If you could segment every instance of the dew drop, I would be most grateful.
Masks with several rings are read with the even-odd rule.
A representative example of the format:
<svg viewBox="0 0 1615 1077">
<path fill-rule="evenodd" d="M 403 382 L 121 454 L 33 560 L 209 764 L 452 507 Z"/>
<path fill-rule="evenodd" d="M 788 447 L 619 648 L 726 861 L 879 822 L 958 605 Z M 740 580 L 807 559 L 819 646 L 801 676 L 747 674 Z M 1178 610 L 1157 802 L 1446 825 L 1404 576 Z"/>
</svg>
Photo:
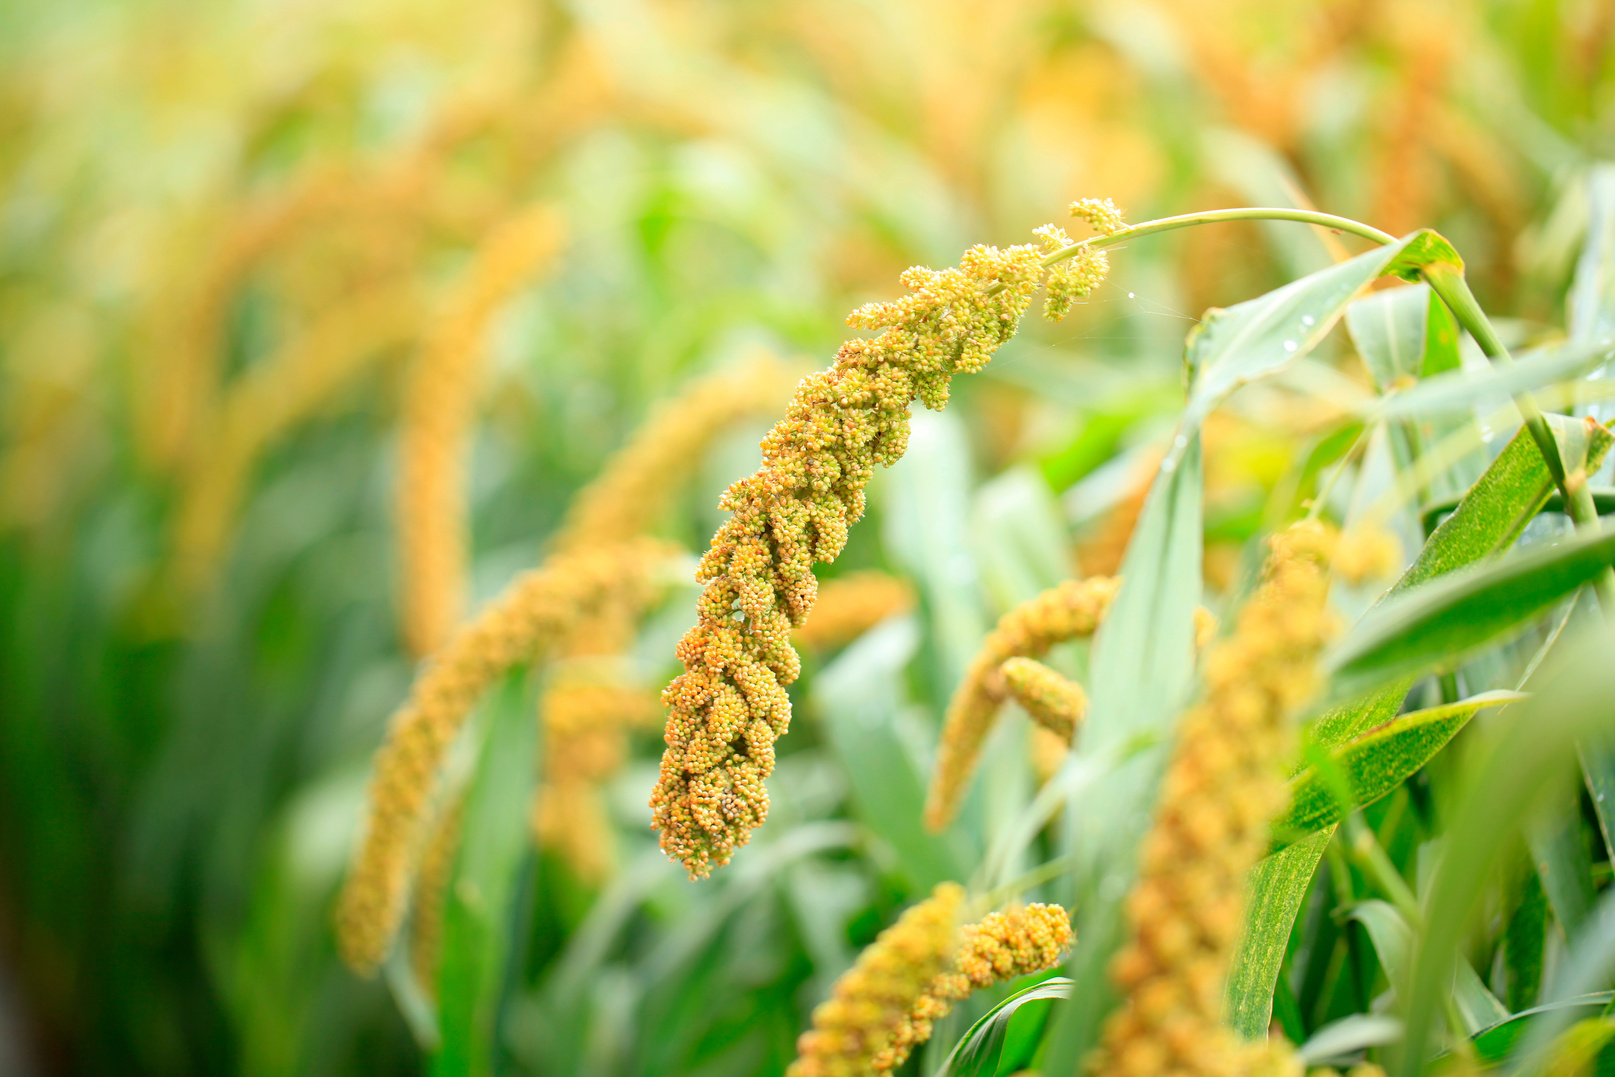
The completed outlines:
<svg viewBox="0 0 1615 1077">
<path fill-rule="evenodd" d="M 1283 349 L 1288 353 L 1293 353 L 1297 348 L 1297 343 L 1292 340 L 1287 340 L 1283 342 Z"/>
<path fill-rule="evenodd" d="M 1174 437 L 1174 445 L 1178 448 L 1184 448 L 1187 443 L 1186 435 L 1180 434 Z"/>
<path fill-rule="evenodd" d="M 1315 318 L 1311 315 L 1303 315 L 1301 319 L 1301 324 L 1306 327 L 1310 327 L 1315 324 Z"/>
<path fill-rule="evenodd" d="M 1135 293 L 1133 292 L 1129 292 L 1128 294 L 1128 298 L 1131 299 L 1135 298 Z"/>
<path fill-rule="evenodd" d="M 1169 473 L 1175 470 L 1176 462 L 1169 457 L 1162 460 L 1160 471 Z"/>
</svg>

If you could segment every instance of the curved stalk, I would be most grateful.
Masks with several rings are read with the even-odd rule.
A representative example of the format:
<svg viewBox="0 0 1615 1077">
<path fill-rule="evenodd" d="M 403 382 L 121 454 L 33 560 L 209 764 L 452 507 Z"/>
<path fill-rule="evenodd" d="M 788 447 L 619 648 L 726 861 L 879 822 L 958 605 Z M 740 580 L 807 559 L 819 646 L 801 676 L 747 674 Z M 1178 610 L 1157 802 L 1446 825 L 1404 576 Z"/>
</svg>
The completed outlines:
<svg viewBox="0 0 1615 1077">
<path fill-rule="evenodd" d="M 1356 235 L 1382 245 L 1394 242 L 1396 237 L 1358 221 L 1316 211 L 1270 207 L 1239 207 L 1227 209 L 1199 212 L 1158 219 L 1131 226 L 1109 234 L 1091 237 L 1072 244 L 1048 255 L 1042 260 L 1045 268 L 1073 256 L 1083 249 L 1110 247 L 1134 238 L 1202 224 L 1244 220 L 1282 220 L 1310 224 Z"/>
</svg>

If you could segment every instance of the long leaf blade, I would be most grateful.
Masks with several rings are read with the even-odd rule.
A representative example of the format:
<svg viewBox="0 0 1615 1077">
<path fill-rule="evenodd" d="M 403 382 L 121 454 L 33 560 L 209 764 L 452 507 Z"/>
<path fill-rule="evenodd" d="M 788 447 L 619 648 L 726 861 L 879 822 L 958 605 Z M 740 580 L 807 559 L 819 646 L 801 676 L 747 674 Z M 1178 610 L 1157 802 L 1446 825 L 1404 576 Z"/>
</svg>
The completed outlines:
<svg viewBox="0 0 1615 1077">
<path fill-rule="evenodd" d="M 1462 571 L 1409 593 L 1368 612 L 1330 659 L 1340 691 L 1362 690 L 1397 677 L 1435 669 L 1453 668 L 1462 658 L 1527 623 L 1556 602 L 1571 595 L 1615 561 L 1615 533 L 1578 534 L 1548 548 L 1531 551 L 1492 565 Z"/>
<path fill-rule="evenodd" d="M 1308 767 L 1291 781 L 1291 808 L 1272 823 L 1276 840 L 1285 841 L 1340 821 L 1352 806 L 1366 806 L 1395 789 L 1424 766 L 1483 708 L 1499 706 L 1526 698 L 1514 692 L 1490 692 L 1458 702 L 1405 714 L 1332 752 L 1322 764 Z M 1351 800 L 1343 805 L 1335 793 L 1342 785 L 1350 790 Z"/>
<path fill-rule="evenodd" d="M 526 805 L 532 793 L 538 728 L 521 689 L 521 677 L 512 677 L 491 703 L 489 729 L 465 807 L 462 844 L 445 907 L 441 964 L 438 980 L 441 1044 L 431 1063 L 434 1077 L 491 1073 L 491 1054 L 510 946 L 511 906 L 518 876 L 529 852 Z"/>
</svg>

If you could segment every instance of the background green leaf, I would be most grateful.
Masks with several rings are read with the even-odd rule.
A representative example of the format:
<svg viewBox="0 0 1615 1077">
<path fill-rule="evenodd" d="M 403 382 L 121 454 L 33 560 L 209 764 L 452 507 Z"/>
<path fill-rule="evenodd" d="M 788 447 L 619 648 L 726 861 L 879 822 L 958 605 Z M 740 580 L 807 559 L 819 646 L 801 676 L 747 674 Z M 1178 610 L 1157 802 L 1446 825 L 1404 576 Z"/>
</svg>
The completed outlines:
<svg viewBox="0 0 1615 1077">
<path fill-rule="evenodd" d="M 526 810 L 534 787 L 538 729 L 522 675 L 512 675 L 487 704 L 487 732 L 464 808 L 460 848 L 446 898 L 438 984 L 440 1045 L 431 1062 L 434 1077 L 455 1077 L 492 1073 L 495 1030 L 504 997 L 520 873 L 531 857 Z"/>
</svg>

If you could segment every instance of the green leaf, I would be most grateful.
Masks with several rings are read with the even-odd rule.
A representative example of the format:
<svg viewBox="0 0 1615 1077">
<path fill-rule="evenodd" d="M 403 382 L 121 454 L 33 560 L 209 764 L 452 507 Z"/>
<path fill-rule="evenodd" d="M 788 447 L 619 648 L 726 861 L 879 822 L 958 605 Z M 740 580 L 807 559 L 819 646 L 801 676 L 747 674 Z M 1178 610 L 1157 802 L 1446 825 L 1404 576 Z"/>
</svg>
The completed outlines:
<svg viewBox="0 0 1615 1077">
<path fill-rule="evenodd" d="M 1479 1060 L 1488 1063 L 1499 1062 L 1509 1056 L 1537 1019 L 1546 1014 L 1569 1011 L 1573 1022 L 1578 1015 L 1585 1017 L 1598 1016 L 1615 998 L 1615 992 L 1604 991 L 1513 1013 L 1509 1018 L 1475 1035 L 1471 1041 Z"/>
<path fill-rule="evenodd" d="M 1504 712 L 1466 756 L 1440 858 L 1424 899 L 1426 921 L 1404 1005 L 1406 1032 L 1390 1071 L 1399 1077 L 1420 1071 L 1457 962 L 1459 946 L 1486 884 L 1520 826 L 1571 771 L 1575 741 L 1608 726 L 1608 700 L 1615 695 L 1615 668 L 1607 659 L 1615 645 L 1615 637 L 1600 626 L 1572 645 L 1555 647 L 1552 669 L 1539 671 L 1532 683 L 1543 686 L 1536 696 Z"/>
<path fill-rule="evenodd" d="M 1550 906 L 1568 938 L 1580 928 L 1597 897 L 1592 881 L 1590 856 L 1583 841 L 1582 822 L 1578 798 L 1572 790 L 1566 790 L 1527 827 L 1526 840 Z"/>
<path fill-rule="evenodd" d="M 1580 998 L 1608 984 L 1615 967 L 1615 893 L 1605 895 L 1580 928 L 1568 940 L 1562 963 L 1555 969 L 1553 1002 L 1562 1002 Z M 1543 1016 L 1521 1045 L 1516 1069 L 1535 1070 L 1535 1062 L 1547 1054 L 1562 1029 L 1575 1018 L 1568 1010 L 1558 1010 Z"/>
<path fill-rule="evenodd" d="M 1530 862 L 1522 862 L 1515 887 L 1516 895 L 1512 900 L 1513 910 L 1508 917 L 1503 940 L 1504 965 L 1506 988 L 1506 1004 L 1511 1011 L 1524 1011 L 1538 1001 L 1542 982 L 1548 913 L 1548 908 L 1539 873 Z"/>
<path fill-rule="evenodd" d="M 1321 1027 L 1297 1048 L 1298 1057 L 1310 1067 L 1343 1062 L 1354 1057 L 1366 1047 L 1382 1046 L 1396 1041 L 1401 1036 L 1401 1023 L 1394 1018 L 1383 1014 L 1351 1014 Z"/>
<path fill-rule="evenodd" d="M 1364 616 L 1330 658 L 1338 690 L 1350 694 L 1404 675 L 1455 668 L 1467 656 L 1532 620 L 1559 600 L 1571 596 L 1615 561 L 1615 534 L 1577 534 L 1551 546 L 1530 551 L 1492 564 L 1465 569 L 1383 603 Z"/>
<path fill-rule="evenodd" d="M 1460 956 L 1457 964 L 1454 985 L 1454 997 L 1458 1012 L 1465 1024 L 1466 1031 L 1471 1035 L 1508 1018 L 1509 1011 L 1484 984 L 1468 960 Z"/>
<path fill-rule="evenodd" d="M 1349 916 L 1365 926 L 1393 990 L 1400 993 L 1406 990 L 1415 937 L 1413 930 L 1399 911 L 1387 902 L 1375 899 L 1362 902 L 1352 908 Z M 1459 958 L 1453 985 L 1454 1002 L 1468 1033 L 1473 1034 L 1507 1018 L 1508 1012 L 1484 986 L 1468 961 Z"/>
<path fill-rule="evenodd" d="M 1478 405 L 1501 402 L 1502 398 L 1580 378 L 1604 364 L 1615 352 L 1615 344 L 1604 342 L 1572 343 L 1537 349 L 1517 355 L 1515 364 L 1492 366 L 1477 372 L 1455 370 L 1427 378 L 1410 388 L 1387 395 L 1373 409 L 1372 418 L 1392 419 L 1450 414 L 1468 414 Z"/>
<path fill-rule="evenodd" d="M 1351 908 L 1348 917 L 1362 924 L 1366 930 L 1393 989 L 1399 993 L 1405 989 L 1414 939 L 1413 931 L 1399 911 L 1389 903 L 1377 898 L 1360 902 Z"/>
<path fill-rule="evenodd" d="M 891 559 L 917 581 L 924 595 L 939 662 L 937 690 L 945 699 L 961 678 L 988 627 L 969 545 L 969 492 L 972 484 L 969 445 L 963 425 L 956 414 L 919 411 L 912 418 L 908 452 L 884 475 L 883 543 Z"/>
<path fill-rule="evenodd" d="M 961 851 L 956 830 L 933 836 L 921 825 L 927 767 L 916 761 L 917 747 L 901 739 L 899 732 L 905 702 L 900 694 L 904 670 L 919 647 L 918 627 L 912 617 L 894 620 L 872 630 L 848 647 L 813 679 L 811 698 L 824 730 L 849 779 L 851 795 L 859 817 L 892 848 L 911 887 L 923 893 L 939 882 L 964 878 L 968 857 Z"/>
<path fill-rule="evenodd" d="M 1442 575 L 1484 559 L 1510 547 L 1544 505 L 1555 485 L 1529 432 L 1522 428 L 1468 491 L 1456 510 L 1435 530 L 1410 567 L 1385 597 L 1394 596 Z M 1588 443 L 1585 458 L 1567 470 L 1583 467 L 1590 473 L 1597 469 L 1614 439 L 1598 424 L 1552 415 L 1546 416 L 1556 436 L 1563 444 L 1572 424 L 1587 429 Z"/>
<path fill-rule="evenodd" d="M 491 1056 L 511 945 L 512 907 L 517 879 L 530 853 L 527 806 L 534 786 L 538 728 L 519 675 L 512 675 L 490 702 L 488 731 L 464 809 L 461 845 L 445 905 L 441 962 L 438 979 L 440 1046 L 431 1063 L 434 1077 L 491 1073 Z"/>
<path fill-rule="evenodd" d="M 1084 760 L 1143 736 L 1166 733 L 1193 688 L 1193 615 L 1201 593 L 1201 507 L 1203 483 L 1198 435 L 1191 435 L 1177 464 L 1164 469 L 1153 483 L 1121 568 L 1124 582 L 1094 640 L 1091 661 L 1090 706 L 1078 746 L 1058 780 L 1074 773 Z M 1068 806 L 1067 851 L 1074 863 L 1076 926 L 1082 944 L 1075 948 L 1069 965 L 1073 979 L 1086 986 L 1056 1012 L 1047 1071 L 1072 1072 L 1095 1040 L 1101 1019 L 1116 999 L 1103 970 L 1125 934 L 1118 895 L 1125 892 L 1132 875 L 1136 845 L 1147 822 L 1165 755 L 1162 745 L 1129 756 L 1126 763 L 1083 788 Z"/>
<path fill-rule="evenodd" d="M 1054 977 L 1015 993 L 994 1007 L 971 1027 L 955 1046 L 936 1077 L 1004 1077 L 1028 1068 L 1032 1061 L 1053 1001 L 1072 997 L 1073 980 Z"/>
<path fill-rule="evenodd" d="M 1422 283 L 1373 293 L 1351 303 L 1344 312 L 1347 327 L 1356 349 L 1368 368 L 1378 390 L 1383 393 L 1402 382 L 1422 376 L 1428 339 L 1432 301 L 1440 303 L 1428 286 Z"/>
<path fill-rule="evenodd" d="M 1366 806 L 1395 789 L 1425 765 L 1481 709 L 1517 701 L 1526 697 L 1512 692 L 1488 692 L 1458 702 L 1402 715 L 1332 752 L 1322 764 L 1308 767 L 1291 781 L 1291 808 L 1272 823 L 1276 840 L 1286 844 L 1295 837 L 1337 822 L 1354 806 Z M 1343 805 L 1334 792 L 1342 786 L 1351 792 L 1351 800 Z"/>
<path fill-rule="evenodd" d="M 1522 430 L 1514 437 L 1431 537 L 1383 600 L 1485 558 L 1513 543 L 1552 489 L 1551 478 L 1527 432 Z M 1327 839 L 1316 835 L 1276 853 L 1258 867 L 1256 879 L 1272 889 L 1251 905 L 1241 946 L 1230 973 L 1229 1008 L 1235 1026 L 1248 1038 L 1265 1036 L 1283 950 Z M 1400 678 L 1366 696 L 1328 711 L 1307 728 L 1307 742 L 1322 750 L 1333 749 L 1363 732 L 1383 725 L 1397 717 L 1413 678 Z M 1588 469 L 1595 468 L 1612 440 L 1600 428 L 1589 447 Z"/>
<path fill-rule="evenodd" d="M 1318 864 L 1336 829 L 1330 825 L 1263 859 L 1252 872 L 1246 914 L 1246 926 L 1232 965 L 1226 991 L 1225 1010 L 1228 1022 L 1245 1040 L 1258 1041 L 1266 1038 L 1271 1020 L 1274 991 L 1281 970 L 1293 924 L 1315 874 Z"/>
<path fill-rule="evenodd" d="M 1412 678 L 1404 678 L 1362 698 L 1328 710 L 1306 729 L 1306 740 L 1310 750 L 1327 750 L 1337 747 L 1365 730 L 1376 728 L 1394 719 L 1400 711 L 1412 684 Z M 1304 768 L 1304 764 L 1297 763 L 1297 772 Z"/>
<path fill-rule="evenodd" d="M 1461 367 L 1459 345 L 1460 335 L 1456 319 L 1432 288 L 1429 297 L 1429 312 L 1427 320 L 1422 377 L 1429 377 Z"/>
<path fill-rule="evenodd" d="M 1006 609 L 1031 598 L 1071 576 L 1071 536 L 1052 490 L 1036 470 L 1017 466 L 983 485 L 977 492 L 971 512 L 971 539 L 987 590 L 999 608 Z"/>
<path fill-rule="evenodd" d="M 1388 273 L 1416 275 L 1418 267 L 1433 261 L 1459 261 L 1449 245 L 1433 232 L 1423 231 L 1308 275 L 1255 299 L 1228 308 L 1208 310 L 1201 323 L 1189 334 L 1184 357 L 1193 385 L 1182 422 L 1184 431 L 1195 430 L 1218 403 L 1240 386 L 1276 372 L 1313 350 L 1339 321 L 1349 305 L 1373 280 Z"/>
</svg>

